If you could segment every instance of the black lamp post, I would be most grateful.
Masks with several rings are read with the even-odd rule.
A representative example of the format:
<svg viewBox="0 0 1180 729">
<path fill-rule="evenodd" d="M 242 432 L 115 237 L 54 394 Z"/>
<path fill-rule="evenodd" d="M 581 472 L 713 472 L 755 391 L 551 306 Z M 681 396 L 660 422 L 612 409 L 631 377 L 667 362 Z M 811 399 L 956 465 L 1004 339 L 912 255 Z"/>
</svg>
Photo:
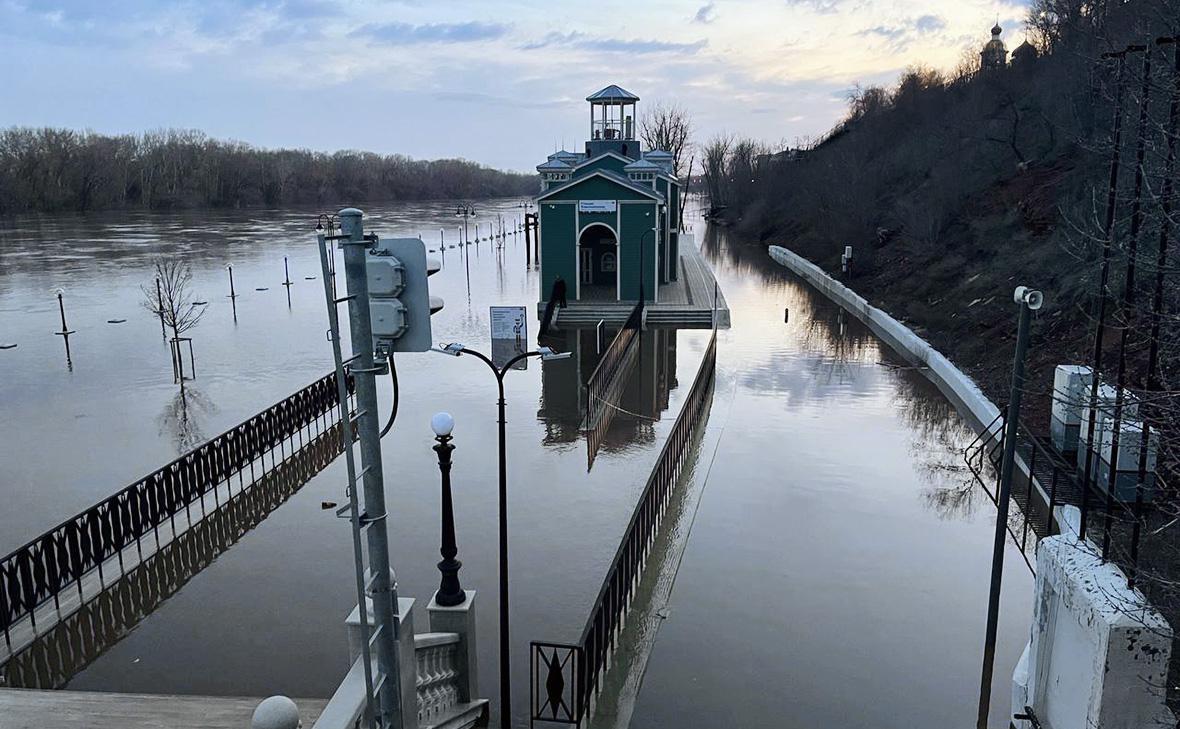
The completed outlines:
<svg viewBox="0 0 1180 729">
<path fill-rule="evenodd" d="M 474 204 L 470 202 L 462 202 L 457 205 L 455 215 L 464 219 L 464 237 L 465 245 L 469 241 L 468 230 L 468 218 L 476 216 L 476 210 Z"/>
<path fill-rule="evenodd" d="M 450 474 L 451 470 L 451 455 L 455 447 L 450 444 L 454 421 L 450 413 L 440 412 L 432 417 L 431 426 L 435 434 L 437 443 L 432 449 L 437 453 L 441 478 L 441 545 L 440 552 L 443 559 L 437 564 L 442 576 L 439 588 L 435 597 L 437 604 L 450 607 L 462 604 L 466 598 L 458 577 L 461 562 L 456 559 L 457 553 Z"/>
<path fill-rule="evenodd" d="M 511 726 L 511 693 L 510 684 L 508 546 L 507 510 L 506 437 L 506 405 L 504 393 L 504 377 L 514 364 L 529 357 L 539 357 L 546 361 L 570 358 L 571 352 L 558 353 L 547 347 L 517 355 L 498 368 L 489 357 L 458 343 L 451 343 L 434 351 L 458 357 L 465 354 L 474 356 L 485 363 L 496 376 L 499 394 L 498 407 L 499 505 L 499 595 L 501 727 L 507 729 Z"/>
</svg>

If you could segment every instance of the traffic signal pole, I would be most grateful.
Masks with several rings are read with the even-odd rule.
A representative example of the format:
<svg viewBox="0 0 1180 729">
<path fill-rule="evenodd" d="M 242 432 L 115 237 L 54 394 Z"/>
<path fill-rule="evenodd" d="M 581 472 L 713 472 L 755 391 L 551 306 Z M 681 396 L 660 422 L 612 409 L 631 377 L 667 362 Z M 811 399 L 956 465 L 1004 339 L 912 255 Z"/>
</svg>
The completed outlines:
<svg viewBox="0 0 1180 729">
<path fill-rule="evenodd" d="M 367 592 L 372 600 L 380 685 L 377 690 L 380 724 L 383 729 L 402 729 L 401 685 L 397 638 L 400 628 L 398 615 L 396 586 L 391 574 L 376 392 L 376 375 L 385 367 L 375 367 L 367 274 L 367 252 L 370 246 L 363 233 L 363 212 L 354 208 L 340 210 L 341 232 L 348 238 L 340 241 L 343 249 L 353 359 L 349 369 L 354 376 L 358 412 L 356 420 L 360 445 L 363 492 L 363 512 L 359 517 L 367 533 L 370 573 L 367 578 Z"/>
</svg>

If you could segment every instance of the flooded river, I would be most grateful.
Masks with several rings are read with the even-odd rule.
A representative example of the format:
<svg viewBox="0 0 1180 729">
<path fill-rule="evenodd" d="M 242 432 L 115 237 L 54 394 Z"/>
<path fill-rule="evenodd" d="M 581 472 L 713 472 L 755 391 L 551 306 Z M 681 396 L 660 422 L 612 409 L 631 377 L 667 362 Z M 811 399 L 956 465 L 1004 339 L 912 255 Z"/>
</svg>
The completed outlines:
<svg viewBox="0 0 1180 729">
<path fill-rule="evenodd" d="M 994 511 L 962 467 L 961 450 L 972 435 L 937 391 L 865 331 L 769 260 L 764 249 L 712 236 L 704 246 L 731 307 L 733 328 L 719 335 L 717 386 L 699 469 L 705 475 L 696 516 L 634 708 L 634 726 L 947 727 L 973 722 Z M 330 371 L 331 361 L 311 211 L 243 211 L 0 219 L 0 344 L 18 344 L 0 353 L 0 552 L 11 550 L 167 461 L 191 444 L 213 436 Z M 348 526 L 319 504 L 343 499 L 343 463 L 321 472 L 100 652 L 67 682 L 70 688 L 139 692 L 326 697 L 349 667 L 342 621 L 354 603 Z M 643 483 L 699 364 L 708 332 L 679 330 L 645 338 L 646 348 L 605 442 L 589 472 L 577 390 L 593 362 L 591 337 L 567 336 L 579 356 L 507 376 L 515 724 L 527 725 L 529 639 L 572 640 L 581 628 Z M 478 592 L 482 694 L 498 696 L 496 659 L 495 382 L 479 361 L 425 353 L 397 357 L 402 397 L 396 426 L 383 442 L 395 566 L 401 593 L 425 605 L 438 581 L 438 475 L 428 418 L 439 409 L 455 414 L 455 506 L 463 585 Z M 473 246 L 466 262 L 459 254 L 453 203 L 366 207 L 366 226 L 384 235 L 419 235 L 436 250 L 442 228 L 444 270 L 429 281 L 447 305 L 433 320 L 435 340 L 489 349 L 489 305 L 534 305 L 539 274 L 526 268 L 523 236 Z M 154 256 L 182 256 L 193 268 L 195 291 L 211 303 L 193 335 L 197 377 L 181 401 L 157 319 L 140 304 Z M 996 707 L 1006 702 L 1008 677 L 1026 637 L 1031 579 L 1017 556 L 1006 576 L 996 674 Z M 524 211 L 515 199 L 477 204 L 481 237 L 500 216 L 512 227 Z M 60 336 L 55 287 L 62 287 L 71 337 L 68 363 Z M 233 265 L 237 312 L 230 304 L 226 263 Z M 282 284 L 284 255 L 291 272 L 290 301 Z"/>
</svg>

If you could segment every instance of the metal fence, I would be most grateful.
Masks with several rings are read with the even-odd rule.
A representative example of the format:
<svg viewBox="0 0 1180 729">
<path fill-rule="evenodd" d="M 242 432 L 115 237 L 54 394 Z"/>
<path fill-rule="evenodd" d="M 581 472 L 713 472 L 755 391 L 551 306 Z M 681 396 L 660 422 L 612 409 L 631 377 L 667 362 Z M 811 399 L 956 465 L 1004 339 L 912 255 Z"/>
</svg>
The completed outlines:
<svg viewBox="0 0 1180 729">
<path fill-rule="evenodd" d="M 641 494 L 579 639 L 575 644 L 532 642 L 530 651 L 532 720 L 578 725 L 588 714 L 592 699 L 596 694 L 630 605 L 649 551 L 657 534 L 665 507 L 680 478 L 693 442 L 702 430 L 713 394 L 716 368 L 716 333 L 714 329 L 692 386 Z"/>
<path fill-rule="evenodd" d="M 338 422 L 312 438 L 276 466 L 258 478 L 253 486 L 234 493 L 221 507 L 192 525 L 116 580 L 107 583 L 105 590 L 37 637 L 31 644 L 0 664 L 0 686 L 56 690 L 65 686 L 75 674 L 131 632 L 137 625 L 267 517 L 335 459 L 342 452 Z"/>
<path fill-rule="evenodd" d="M 587 434 L 588 450 L 588 468 L 591 466 L 615 413 L 615 404 L 622 390 L 621 384 L 637 349 L 642 321 L 643 301 L 636 303 L 626 321 L 606 349 L 584 387 L 585 430 Z"/>
<path fill-rule="evenodd" d="M 1010 513 L 1007 529 L 1013 541 L 1020 549 L 1027 565 L 1035 573 L 1035 546 L 1040 539 L 1060 532 L 1061 526 L 1054 515 L 1054 508 L 1065 505 L 1074 506 L 1087 516 L 1082 534 L 1094 542 L 1103 559 L 1115 562 L 1133 579 L 1142 529 L 1138 528 L 1148 516 L 1146 510 L 1137 516 L 1133 504 L 1107 497 L 1108 485 L 1096 476 L 1084 489 L 1075 461 L 1056 449 L 1044 435 L 1036 432 L 1021 421 L 1017 429 L 1016 462 L 1010 494 L 1019 507 L 1019 513 Z M 969 468 L 992 502 L 996 502 L 999 484 L 1000 459 L 1003 452 L 1005 437 L 1002 414 L 996 417 L 965 450 L 965 459 Z M 1155 488 L 1167 488 L 1157 476 Z"/>
<path fill-rule="evenodd" d="M 334 374 L 329 374 L 290 396 L 50 530 L 0 560 L 0 629 L 11 652 L 11 631 L 18 622 L 27 618 L 36 634 L 36 610 L 52 600 L 60 616 L 62 592 L 75 586 L 82 602 L 83 580 L 96 571 L 102 584 L 104 563 L 117 556 L 120 572 L 124 571 L 124 549 L 134 545 L 142 562 L 142 539 L 153 535 L 159 549 L 159 527 L 170 521 L 175 534 L 175 519 L 182 510 L 191 517 L 190 509 L 197 502 L 204 511 L 206 495 L 212 492 L 216 506 L 220 506 L 218 487 L 225 483 L 227 501 L 231 494 L 231 477 L 239 475 L 239 489 L 244 488 L 240 474 L 247 468 L 253 473 L 255 462 L 261 460 L 261 469 L 266 470 L 265 455 L 270 452 L 272 469 L 275 464 L 275 449 L 282 451 L 289 440 L 321 432 L 331 426 L 339 396 Z M 355 386 L 350 376 L 347 387 L 350 396 Z"/>
</svg>

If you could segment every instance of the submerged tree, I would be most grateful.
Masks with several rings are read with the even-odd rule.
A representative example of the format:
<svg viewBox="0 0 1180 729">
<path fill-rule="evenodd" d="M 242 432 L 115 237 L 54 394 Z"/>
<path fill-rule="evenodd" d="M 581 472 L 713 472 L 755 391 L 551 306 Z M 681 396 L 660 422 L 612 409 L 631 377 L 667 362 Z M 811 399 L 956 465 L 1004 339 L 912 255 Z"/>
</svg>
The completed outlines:
<svg viewBox="0 0 1180 729">
<path fill-rule="evenodd" d="M 182 335 L 195 327 L 205 313 L 204 302 L 197 302 L 191 287 L 192 271 L 188 264 L 180 261 L 161 257 L 154 260 L 155 281 L 151 284 L 140 285 L 145 298 L 142 303 L 144 307 L 161 318 L 163 325 L 172 332 L 172 353 L 174 370 L 177 374 L 177 381 L 184 387 L 183 364 L 179 347 Z"/>
</svg>

